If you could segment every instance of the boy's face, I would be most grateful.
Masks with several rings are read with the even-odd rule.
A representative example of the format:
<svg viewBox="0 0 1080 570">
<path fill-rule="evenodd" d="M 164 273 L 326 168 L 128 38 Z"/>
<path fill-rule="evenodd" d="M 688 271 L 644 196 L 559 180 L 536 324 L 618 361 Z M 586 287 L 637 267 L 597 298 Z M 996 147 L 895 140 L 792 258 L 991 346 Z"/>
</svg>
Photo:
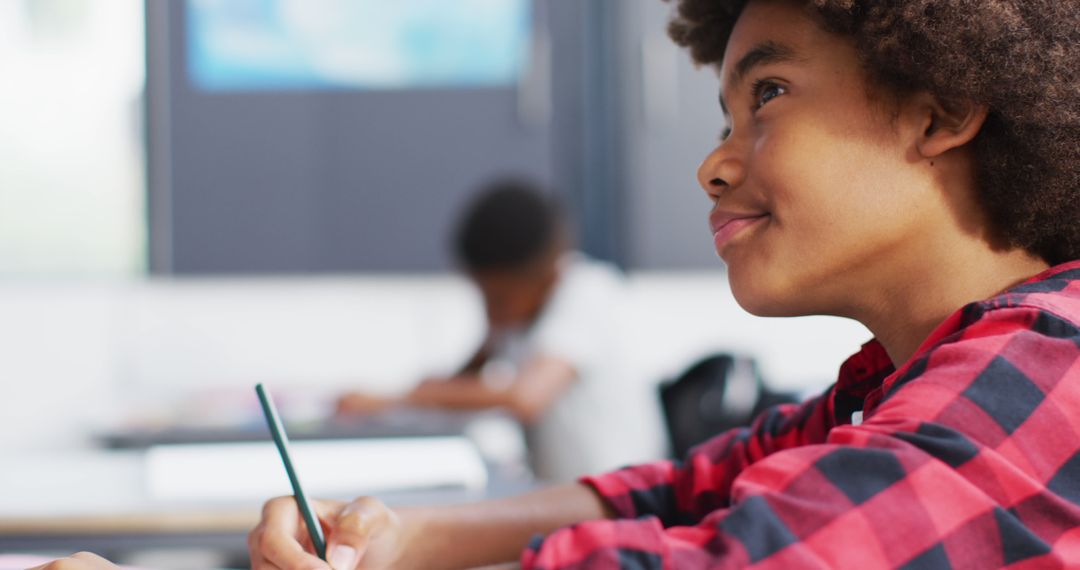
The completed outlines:
<svg viewBox="0 0 1080 570">
<path fill-rule="evenodd" d="M 493 329 L 512 329 L 526 326 L 536 318 L 547 299 L 557 278 L 557 265 L 555 261 L 546 259 L 541 263 L 533 264 L 523 270 L 491 270 L 471 273 L 470 277 L 480 291 L 483 299 L 489 327 Z"/>
<path fill-rule="evenodd" d="M 731 35 L 721 68 L 721 96 L 731 133 L 703 162 L 698 173 L 700 183 L 715 203 L 709 219 L 718 253 L 727 263 L 732 290 L 740 304 L 752 313 L 766 315 L 833 314 L 851 316 L 860 291 L 889 284 L 905 267 L 916 266 L 925 247 L 934 247 L 934 224 L 941 222 L 937 206 L 942 201 L 928 186 L 906 126 L 884 100 L 871 100 L 872 92 L 850 39 L 824 32 L 799 3 L 780 0 L 754 0 L 745 8 Z"/>
</svg>

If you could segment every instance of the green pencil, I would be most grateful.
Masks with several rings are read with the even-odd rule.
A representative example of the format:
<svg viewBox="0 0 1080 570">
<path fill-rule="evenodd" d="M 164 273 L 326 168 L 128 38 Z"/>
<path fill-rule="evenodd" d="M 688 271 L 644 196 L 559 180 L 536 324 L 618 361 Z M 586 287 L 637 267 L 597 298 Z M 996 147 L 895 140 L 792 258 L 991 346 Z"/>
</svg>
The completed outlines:
<svg viewBox="0 0 1080 570">
<path fill-rule="evenodd" d="M 297 502 L 304 519 L 315 550 L 320 559 L 326 560 L 325 541 L 322 529 L 308 500 L 302 489 L 288 451 L 288 438 L 275 406 L 269 394 L 261 383 L 256 385 L 256 392 L 259 398 L 265 418 L 286 470 Z"/>
</svg>

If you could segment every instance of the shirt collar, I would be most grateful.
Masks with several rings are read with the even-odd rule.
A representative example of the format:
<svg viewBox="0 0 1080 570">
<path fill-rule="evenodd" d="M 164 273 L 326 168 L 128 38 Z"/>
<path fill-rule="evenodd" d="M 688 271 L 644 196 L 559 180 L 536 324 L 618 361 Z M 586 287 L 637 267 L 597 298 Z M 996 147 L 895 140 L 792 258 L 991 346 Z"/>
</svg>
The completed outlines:
<svg viewBox="0 0 1080 570">
<path fill-rule="evenodd" d="M 836 385 L 836 403 L 838 416 L 848 414 L 848 410 L 840 410 L 840 401 L 863 402 L 863 406 L 846 406 L 860 409 L 873 407 L 882 397 L 881 389 L 887 379 L 905 370 L 924 353 L 965 327 L 964 309 L 960 308 L 934 329 L 912 357 L 897 371 L 883 345 L 875 338 L 862 345 L 860 351 L 848 358 L 841 367 Z M 1051 267 L 1023 282 L 1018 287 L 1049 279 L 1064 272 L 1080 269 L 1080 260 L 1075 260 Z"/>
<path fill-rule="evenodd" d="M 864 397 L 872 390 L 880 384 L 882 380 L 894 371 L 894 367 L 885 349 L 875 337 L 861 346 L 860 351 L 848 358 L 841 366 L 837 383 L 837 388 L 852 396 Z"/>
</svg>

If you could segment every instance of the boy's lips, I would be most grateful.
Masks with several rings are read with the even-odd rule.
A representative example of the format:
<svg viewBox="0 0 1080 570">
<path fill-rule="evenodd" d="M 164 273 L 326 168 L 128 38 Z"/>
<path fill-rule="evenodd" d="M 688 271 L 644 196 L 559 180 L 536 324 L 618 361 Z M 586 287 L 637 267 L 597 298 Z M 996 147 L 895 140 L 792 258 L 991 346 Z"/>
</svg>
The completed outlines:
<svg viewBox="0 0 1080 570">
<path fill-rule="evenodd" d="M 718 251 L 737 234 L 742 230 L 760 221 L 769 217 L 768 213 L 757 212 L 743 213 L 718 210 L 714 210 L 709 217 L 710 227 L 713 233 L 715 246 Z"/>
</svg>

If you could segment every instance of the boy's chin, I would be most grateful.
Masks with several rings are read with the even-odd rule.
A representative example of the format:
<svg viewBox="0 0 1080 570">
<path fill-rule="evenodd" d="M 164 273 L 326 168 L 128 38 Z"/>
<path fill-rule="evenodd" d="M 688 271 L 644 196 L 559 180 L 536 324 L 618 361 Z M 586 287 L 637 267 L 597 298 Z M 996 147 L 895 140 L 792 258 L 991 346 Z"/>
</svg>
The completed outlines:
<svg viewBox="0 0 1080 570">
<path fill-rule="evenodd" d="M 755 316 L 764 317 L 786 317 L 805 316 L 812 313 L 779 303 L 760 299 L 744 300 L 736 295 L 736 300 L 740 306 L 749 313 Z"/>
<path fill-rule="evenodd" d="M 741 279 L 729 273 L 729 281 L 734 298 L 741 308 L 753 315 L 763 317 L 785 317 L 804 316 L 816 313 L 806 304 L 806 298 L 796 290 L 779 287 L 765 279 Z"/>
</svg>

